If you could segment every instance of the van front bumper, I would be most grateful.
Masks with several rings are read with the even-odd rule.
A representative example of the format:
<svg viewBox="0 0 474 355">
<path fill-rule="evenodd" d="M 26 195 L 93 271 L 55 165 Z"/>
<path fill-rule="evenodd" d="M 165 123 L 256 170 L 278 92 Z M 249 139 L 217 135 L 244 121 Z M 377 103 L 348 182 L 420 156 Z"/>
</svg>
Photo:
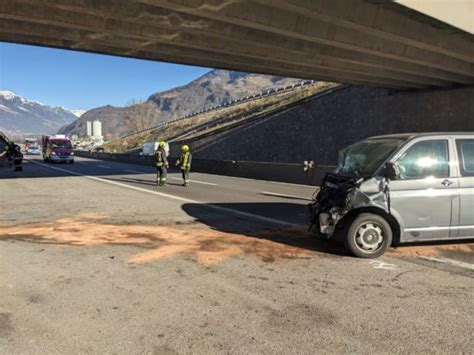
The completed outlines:
<svg viewBox="0 0 474 355">
<path fill-rule="evenodd" d="M 55 162 L 67 162 L 74 161 L 74 156 L 64 156 L 52 155 L 48 158 L 52 161 Z"/>
</svg>

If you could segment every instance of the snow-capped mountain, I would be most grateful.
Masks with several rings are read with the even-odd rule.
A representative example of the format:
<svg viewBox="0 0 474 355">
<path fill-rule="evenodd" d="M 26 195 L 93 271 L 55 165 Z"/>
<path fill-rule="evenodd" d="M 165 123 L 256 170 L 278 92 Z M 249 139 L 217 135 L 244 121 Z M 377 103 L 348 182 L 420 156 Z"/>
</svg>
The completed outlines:
<svg viewBox="0 0 474 355">
<path fill-rule="evenodd" d="M 75 115 L 75 116 L 79 118 L 80 117 L 87 111 L 83 109 L 74 109 L 70 111 Z"/>
<path fill-rule="evenodd" d="M 79 117 L 69 110 L 62 107 L 51 107 L 38 101 L 26 99 L 10 91 L 0 91 L 0 130 L 8 135 L 15 134 L 49 134 L 56 133 L 60 127 L 70 123 Z"/>
</svg>

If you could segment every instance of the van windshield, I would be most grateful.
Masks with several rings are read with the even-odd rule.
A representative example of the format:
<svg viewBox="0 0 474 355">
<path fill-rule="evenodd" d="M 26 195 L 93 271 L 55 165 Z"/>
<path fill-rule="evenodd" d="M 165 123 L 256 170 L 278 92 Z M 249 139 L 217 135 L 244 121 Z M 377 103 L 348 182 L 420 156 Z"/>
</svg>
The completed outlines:
<svg viewBox="0 0 474 355">
<path fill-rule="evenodd" d="M 366 177 L 371 176 L 392 153 L 406 141 L 406 139 L 398 138 L 382 138 L 378 139 L 367 139 L 351 145 L 339 152 L 338 165 L 336 169 L 336 173 L 341 175 Z"/>
<path fill-rule="evenodd" d="M 62 148 L 71 149 L 72 147 L 71 142 L 66 140 L 54 140 L 56 141 L 51 141 L 51 143 L 50 143 L 52 148 Z"/>
</svg>

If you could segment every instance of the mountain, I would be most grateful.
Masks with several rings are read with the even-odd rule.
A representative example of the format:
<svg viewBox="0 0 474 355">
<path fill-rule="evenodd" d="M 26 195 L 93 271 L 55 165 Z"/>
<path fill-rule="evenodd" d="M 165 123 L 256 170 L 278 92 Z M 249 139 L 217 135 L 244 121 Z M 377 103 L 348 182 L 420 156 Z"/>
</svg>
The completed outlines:
<svg viewBox="0 0 474 355">
<path fill-rule="evenodd" d="M 37 101 L 27 99 L 17 95 L 10 91 L 0 91 L 0 130 L 8 135 L 29 134 L 49 134 L 56 133 L 60 127 L 73 121 L 77 118 L 72 112 L 62 107 L 51 107 L 43 104 Z"/>
<path fill-rule="evenodd" d="M 209 108 L 226 102 L 245 97 L 270 89 L 293 84 L 301 81 L 301 79 L 285 78 L 281 77 L 247 73 L 224 70 L 213 70 L 184 86 L 163 92 L 151 95 L 147 100 L 153 102 L 160 108 L 161 114 L 159 121 L 164 122 L 191 113 L 195 111 Z"/>
<path fill-rule="evenodd" d="M 298 83 L 301 79 L 288 78 L 224 70 L 212 70 L 186 85 L 162 92 L 154 93 L 146 100 L 156 105 L 159 115 L 150 125 L 168 121 L 190 113 L 222 104 L 229 101 L 241 98 L 268 90 Z M 123 125 L 123 113 L 125 108 L 105 106 L 88 111 L 72 123 L 61 128 L 60 133 L 70 134 L 74 132 L 82 135 L 86 135 L 86 121 L 98 119 L 102 121 L 102 128 L 105 135 L 117 137 L 131 132 Z"/>
</svg>

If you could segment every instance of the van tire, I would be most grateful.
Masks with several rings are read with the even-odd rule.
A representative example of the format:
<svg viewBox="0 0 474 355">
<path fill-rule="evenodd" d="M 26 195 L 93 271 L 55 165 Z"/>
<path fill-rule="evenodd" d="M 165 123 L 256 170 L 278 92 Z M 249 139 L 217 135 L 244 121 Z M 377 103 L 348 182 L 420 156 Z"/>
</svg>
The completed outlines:
<svg viewBox="0 0 474 355">
<path fill-rule="evenodd" d="M 376 258 L 381 256 L 392 243 L 393 233 L 389 223 L 386 219 L 379 215 L 370 213 L 361 213 L 354 218 L 348 227 L 344 241 L 346 247 L 351 254 L 357 257 L 364 258 Z"/>
</svg>

